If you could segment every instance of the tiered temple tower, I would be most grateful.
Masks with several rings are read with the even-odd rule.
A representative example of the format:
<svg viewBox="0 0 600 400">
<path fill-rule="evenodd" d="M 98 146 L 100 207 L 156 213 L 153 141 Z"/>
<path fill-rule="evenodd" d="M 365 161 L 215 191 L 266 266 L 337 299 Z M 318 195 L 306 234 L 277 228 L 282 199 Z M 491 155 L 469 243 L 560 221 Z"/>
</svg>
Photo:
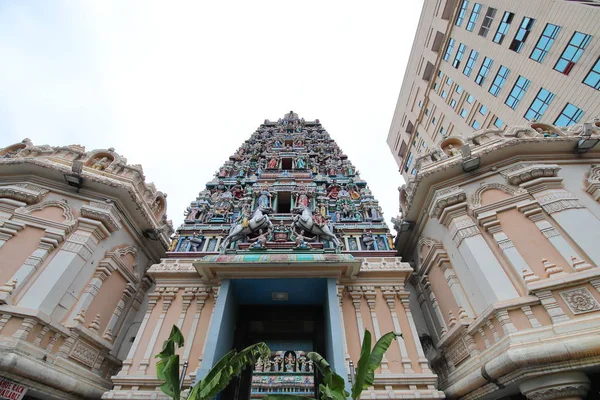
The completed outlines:
<svg viewBox="0 0 600 400">
<path fill-rule="evenodd" d="M 405 283 L 413 269 L 395 256 L 390 234 L 377 201 L 356 169 L 318 120 L 307 121 L 291 111 L 280 120 L 264 122 L 221 167 L 186 210 L 184 223 L 177 230 L 166 258 L 148 270 L 157 285 L 149 296 L 149 305 L 138 334 L 119 374 L 113 377 L 115 388 L 102 397 L 108 399 L 140 399 L 161 398 L 156 377 L 154 358 L 174 323 L 183 331 L 186 343 L 181 352 L 181 361 L 189 363 L 185 383 L 186 387 L 203 377 L 212 365 L 231 348 L 240 348 L 264 340 L 274 352 L 271 359 L 262 361 L 228 388 L 222 397 L 229 399 L 261 398 L 270 393 L 317 394 L 312 365 L 305 358 L 306 353 L 314 350 L 324 354 L 338 373 L 346 377 L 351 360 L 358 361 L 364 329 L 369 329 L 376 338 L 389 331 L 403 332 L 404 337 L 390 348 L 376 377 L 375 386 L 365 393 L 366 398 L 402 397 L 442 398 L 444 394 L 436 389 L 436 377 L 429 369 L 409 306 L 409 295 Z"/>
</svg>

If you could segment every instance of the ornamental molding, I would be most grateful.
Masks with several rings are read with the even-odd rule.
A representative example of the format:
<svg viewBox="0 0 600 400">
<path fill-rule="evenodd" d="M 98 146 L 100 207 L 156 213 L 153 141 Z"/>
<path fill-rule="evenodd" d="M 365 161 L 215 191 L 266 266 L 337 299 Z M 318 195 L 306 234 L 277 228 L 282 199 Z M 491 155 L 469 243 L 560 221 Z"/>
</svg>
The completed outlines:
<svg viewBox="0 0 600 400">
<path fill-rule="evenodd" d="M 452 187 L 443 189 L 436 191 L 434 197 L 431 208 L 430 214 L 431 216 L 439 219 L 441 215 L 445 208 L 454 205 L 461 203 L 466 201 L 467 197 L 466 192 L 462 189 L 457 186 Z"/>
<path fill-rule="evenodd" d="M 499 172 L 503 176 L 504 176 L 509 184 L 517 186 L 523 183 L 536 179 L 544 177 L 556 177 L 561 167 L 555 164 L 517 164 L 517 165 Z"/>
<path fill-rule="evenodd" d="M 462 361 L 469 357 L 470 354 L 467 345 L 462 337 L 447 348 L 445 352 L 446 356 L 451 362 L 455 366 L 459 364 Z"/>
<path fill-rule="evenodd" d="M 575 314 L 579 314 L 591 312 L 595 311 L 600 310 L 600 305 L 587 288 L 583 287 L 575 289 L 566 291 L 559 292 L 562 298 L 563 298 L 571 311 Z"/>
<path fill-rule="evenodd" d="M 111 204 L 92 203 L 89 205 L 83 205 L 80 210 L 82 217 L 88 218 L 102 222 L 105 226 L 111 233 L 121 229 L 121 225 L 117 216 L 115 207 Z"/>
<path fill-rule="evenodd" d="M 600 165 L 591 165 L 590 170 L 588 173 L 587 181 L 589 184 L 594 183 L 600 183 Z"/>
<path fill-rule="evenodd" d="M 78 341 L 73 347 L 69 355 L 72 358 L 93 369 L 93 367 L 97 359 L 100 354 L 100 351 L 89 345 L 81 340 Z"/>
<path fill-rule="evenodd" d="M 569 209 L 585 208 L 585 205 L 577 198 L 572 194 L 562 189 L 543 192 L 544 193 L 534 196 L 543 209 L 549 214 Z"/>
<path fill-rule="evenodd" d="M 589 383 L 575 383 L 573 384 L 561 385 L 558 387 L 547 388 L 525 392 L 527 399 L 532 400 L 550 400 L 574 398 L 581 398 L 585 397 L 589 389 Z"/>
<path fill-rule="evenodd" d="M 482 196 L 485 191 L 494 189 L 502 191 L 513 196 L 520 194 L 528 193 L 525 189 L 517 188 L 512 188 L 503 184 L 497 183 L 484 183 L 472 194 L 471 200 L 473 207 L 480 207 L 482 204 Z"/>
<path fill-rule="evenodd" d="M 37 203 L 50 191 L 35 185 L 24 183 L 15 184 L 0 186 L 0 197 L 9 198 L 15 200 L 24 202 L 29 205 Z"/>
<path fill-rule="evenodd" d="M 74 216 L 71 209 L 65 201 L 49 200 L 33 205 L 25 207 L 18 208 L 15 210 L 15 214 L 30 215 L 32 212 L 41 210 L 47 207 L 56 207 L 60 208 L 63 212 L 63 216 L 65 219 L 64 224 L 71 226 L 75 225 L 77 221 Z"/>
</svg>

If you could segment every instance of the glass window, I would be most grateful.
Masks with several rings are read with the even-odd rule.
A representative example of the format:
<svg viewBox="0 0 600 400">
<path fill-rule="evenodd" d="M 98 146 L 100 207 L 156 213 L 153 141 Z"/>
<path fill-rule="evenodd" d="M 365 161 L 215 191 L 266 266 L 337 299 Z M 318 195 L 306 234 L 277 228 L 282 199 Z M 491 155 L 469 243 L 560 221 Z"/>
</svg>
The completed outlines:
<svg viewBox="0 0 600 400">
<path fill-rule="evenodd" d="M 474 100 L 474 96 L 470 94 L 469 94 L 466 100 L 469 104 L 472 104 Z"/>
<path fill-rule="evenodd" d="M 467 117 L 468 113 L 468 111 L 464 108 L 462 109 L 461 110 L 460 115 L 463 119 Z"/>
<path fill-rule="evenodd" d="M 414 167 L 411 171 L 411 175 L 416 175 L 417 173 L 417 169 L 415 168 Z"/>
<path fill-rule="evenodd" d="M 547 23 L 545 28 L 536 45 L 530 56 L 530 58 L 537 62 L 542 63 L 548 52 L 552 46 L 557 36 L 560 31 L 561 27 L 556 25 L 551 24 Z"/>
<path fill-rule="evenodd" d="M 472 32 L 477 22 L 482 6 L 481 4 L 477 3 L 475 3 L 469 18 L 466 28 L 468 31 Z"/>
<path fill-rule="evenodd" d="M 496 117 L 496 119 L 494 121 L 494 125 L 498 128 L 503 128 L 501 127 L 505 124 L 504 123 L 500 118 Z"/>
<path fill-rule="evenodd" d="M 530 84 L 530 80 L 527 79 L 522 76 L 519 76 L 505 102 L 510 108 L 515 109 L 518 105 Z"/>
<path fill-rule="evenodd" d="M 488 108 L 483 105 L 480 105 L 479 110 L 479 112 L 480 114 L 485 116 L 486 115 L 488 110 L 486 109 Z"/>
<path fill-rule="evenodd" d="M 422 101 L 419 101 L 418 103 L 418 107 L 421 108 L 422 106 Z"/>
<path fill-rule="evenodd" d="M 428 108 L 426 108 L 425 113 L 425 115 L 429 115 L 430 112 Z"/>
<path fill-rule="evenodd" d="M 457 85 L 455 89 L 456 93 L 458 94 L 462 93 L 463 90 L 461 86 L 459 85 Z"/>
<path fill-rule="evenodd" d="M 448 98 L 447 97 L 447 93 L 446 91 L 442 91 L 441 97 L 444 99 Z"/>
<path fill-rule="evenodd" d="M 492 41 L 498 44 L 502 44 L 503 40 L 507 33 L 510 27 L 511 22 L 514 17 L 513 13 L 507 11 L 504 14 L 500 24 L 495 35 Z"/>
<path fill-rule="evenodd" d="M 451 108 L 454 108 L 455 107 L 457 102 L 455 101 L 457 100 L 452 99 L 450 104 L 451 106 Z"/>
<path fill-rule="evenodd" d="M 493 60 L 487 57 L 485 57 L 477 75 L 475 81 L 478 85 L 482 85 L 490 70 L 493 63 Z"/>
<path fill-rule="evenodd" d="M 439 76 L 437 77 L 442 77 L 443 74 L 441 70 L 439 70 L 437 75 Z"/>
<path fill-rule="evenodd" d="M 435 117 L 433 117 L 432 120 L 432 124 L 435 125 L 436 125 L 437 121 Z"/>
<path fill-rule="evenodd" d="M 474 65 L 477 59 L 479 53 L 475 50 L 471 50 L 469 57 L 465 65 L 463 72 L 463 74 L 469 77 L 472 71 Z"/>
<path fill-rule="evenodd" d="M 479 129 L 480 127 L 480 123 L 478 121 L 474 120 L 471 126 L 475 129 Z"/>
<path fill-rule="evenodd" d="M 451 54 L 452 53 L 455 42 L 456 41 L 452 38 L 450 38 L 447 45 L 446 50 L 446 51 L 443 58 L 445 60 L 443 61 L 448 61 Z"/>
<path fill-rule="evenodd" d="M 591 40 L 591 36 L 577 31 L 573 35 L 569 43 L 564 50 L 561 56 L 554 67 L 554 69 L 566 75 L 568 75 L 575 64 L 579 59 L 585 49 Z"/>
<path fill-rule="evenodd" d="M 599 58 L 594 65 L 584 80 L 583 83 L 591 87 L 596 89 L 600 89 L 600 58 Z"/>
<path fill-rule="evenodd" d="M 408 171 L 412 162 L 413 156 L 412 152 L 410 153 L 409 153 L 405 166 L 404 170 L 406 171 L 404 172 L 408 172 Z"/>
<path fill-rule="evenodd" d="M 441 134 L 439 135 L 445 136 L 446 132 L 446 129 L 444 127 L 440 127 L 439 133 Z"/>
<path fill-rule="evenodd" d="M 524 17 L 521 22 L 520 26 L 509 48 L 515 52 L 520 53 L 533 26 L 536 20 L 528 17 Z"/>
<path fill-rule="evenodd" d="M 458 68 L 463 57 L 467 46 L 462 43 L 460 43 L 458 50 L 456 54 L 453 62 L 452 65 L 454 68 Z"/>
<path fill-rule="evenodd" d="M 446 82 L 447 85 L 451 85 L 453 82 L 451 78 L 449 77 L 447 77 Z"/>
<path fill-rule="evenodd" d="M 466 11 L 468 7 L 469 1 L 467 0 L 463 0 L 461 7 L 456 19 L 455 25 L 460 27 L 465 17 Z"/>
<path fill-rule="evenodd" d="M 483 37 L 487 37 L 487 35 L 492 24 L 497 11 L 495 8 L 489 7 L 488 7 L 484 18 L 481 26 L 479 30 L 478 35 L 482 36 Z"/>
<path fill-rule="evenodd" d="M 510 71 L 509 69 L 501 65 L 490 87 L 489 91 L 492 95 L 497 96 L 505 83 Z"/>
<path fill-rule="evenodd" d="M 555 121 L 553 125 L 560 126 L 568 126 L 578 122 L 581 118 L 583 114 L 583 110 L 580 109 L 571 103 L 567 103 L 567 104 L 564 108 L 561 113 Z"/>
<path fill-rule="evenodd" d="M 524 116 L 527 120 L 540 120 L 546 110 L 552 101 L 555 95 L 551 92 L 543 88 L 541 88 L 527 111 Z"/>
<path fill-rule="evenodd" d="M 438 83 L 436 83 L 438 82 L 434 83 L 433 88 L 435 90 L 437 90 L 438 86 Z"/>
</svg>

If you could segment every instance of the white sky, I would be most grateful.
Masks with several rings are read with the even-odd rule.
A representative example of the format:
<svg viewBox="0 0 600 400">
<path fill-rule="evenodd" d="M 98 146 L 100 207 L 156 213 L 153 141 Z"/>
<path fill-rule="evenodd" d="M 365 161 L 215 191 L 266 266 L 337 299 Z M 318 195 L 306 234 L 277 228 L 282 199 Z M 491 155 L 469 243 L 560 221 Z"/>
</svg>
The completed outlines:
<svg viewBox="0 0 600 400">
<path fill-rule="evenodd" d="M 28 137 L 36 144 L 64 145 L 81 143 L 88 150 L 113 147 L 132 164 L 142 163 L 147 179 L 168 194 L 168 212 L 176 227 L 182 222 L 184 210 L 227 157 L 266 119 L 277 120 L 292 108 L 302 118 L 320 121 L 359 170 L 383 208 L 387 222 L 398 213 L 398 192 L 401 176 L 386 143 L 386 139 L 423 1 L 226 1 L 196 2 L 103 1 L 0 1 L 0 148 Z"/>
</svg>

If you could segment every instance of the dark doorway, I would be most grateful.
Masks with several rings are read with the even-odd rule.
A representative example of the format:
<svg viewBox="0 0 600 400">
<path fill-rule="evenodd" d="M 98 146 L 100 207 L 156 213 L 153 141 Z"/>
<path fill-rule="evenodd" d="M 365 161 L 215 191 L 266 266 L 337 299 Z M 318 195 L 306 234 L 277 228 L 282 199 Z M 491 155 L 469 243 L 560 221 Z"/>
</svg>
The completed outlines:
<svg viewBox="0 0 600 400">
<path fill-rule="evenodd" d="M 277 213 L 291 213 L 291 193 L 289 192 L 278 192 L 277 197 Z"/>
<path fill-rule="evenodd" d="M 282 161 L 281 168 L 284 170 L 291 170 L 292 168 L 292 159 L 290 158 L 283 158 Z"/>
<path fill-rule="evenodd" d="M 284 306 L 274 305 L 240 305 L 234 340 L 234 347 L 239 350 L 258 342 L 266 342 L 272 350 L 273 356 L 279 351 L 283 357 L 290 357 L 290 350 L 295 351 L 299 354 L 315 351 L 325 355 L 324 316 L 322 306 L 288 305 Z M 253 398 L 261 398 L 265 395 L 256 393 L 251 397 L 252 378 L 254 368 L 249 368 L 244 371 L 239 379 L 234 380 L 222 394 L 220 399 L 246 400 Z M 312 387 L 313 392 L 302 394 L 308 396 L 318 396 Z M 295 373 L 288 373 L 284 366 L 284 375 L 291 376 Z M 318 382 L 314 382 L 314 388 L 318 387 Z M 302 367 L 298 367 L 299 372 Z"/>
</svg>

